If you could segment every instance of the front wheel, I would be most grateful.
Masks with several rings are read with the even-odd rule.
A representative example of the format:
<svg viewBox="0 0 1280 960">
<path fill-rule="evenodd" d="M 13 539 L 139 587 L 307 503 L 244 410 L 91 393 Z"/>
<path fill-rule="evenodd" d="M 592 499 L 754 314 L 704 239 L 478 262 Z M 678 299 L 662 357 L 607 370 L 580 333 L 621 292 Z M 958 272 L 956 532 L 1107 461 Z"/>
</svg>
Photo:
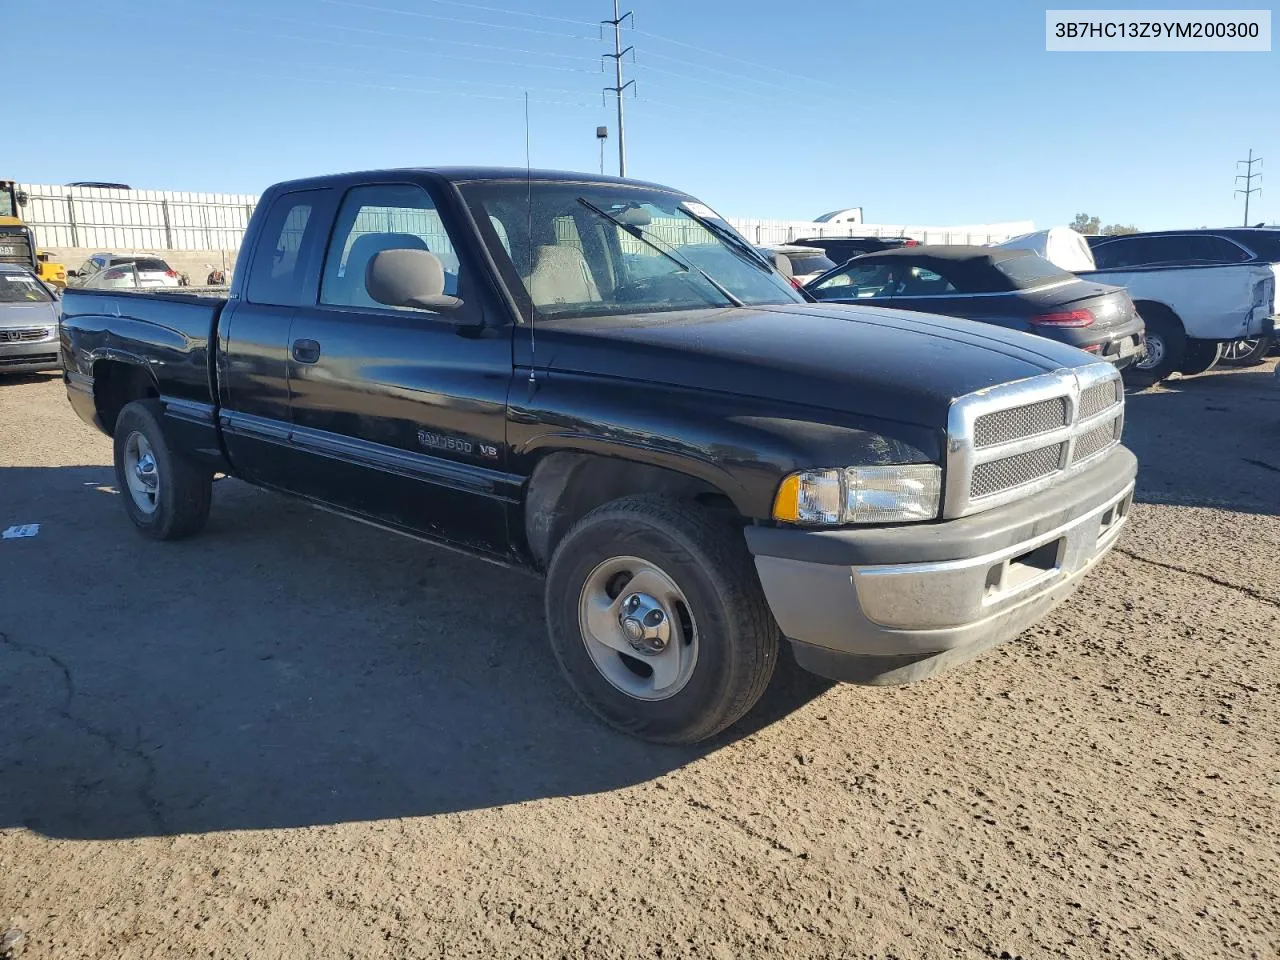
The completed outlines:
<svg viewBox="0 0 1280 960">
<path fill-rule="evenodd" d="M 114 455 L 117 483 L 130 518 L 144 535 L 159 540 L 179 539 L 198 532 L 206 523 L 211 503 L 212 473 L 185 459 L 171 449 L 160 423 L 162 408 L 157 400 L 144 400 L 128 403 L 119 414 L 114 431 Z"/>
<path fill-rule="evenodd" d="M 778 632 L 739 529 L 697 505 L 641 495 L 620 499 L 590 512 L 565 536 L 552 557 L 546 584 L 546 607 L 551 646 L 565 677 L 584 703 L 611 726 L 648 741 L 691 744 L 716 734 L 744 715 L 762 696 L 777 662 Z"/>
</svg>

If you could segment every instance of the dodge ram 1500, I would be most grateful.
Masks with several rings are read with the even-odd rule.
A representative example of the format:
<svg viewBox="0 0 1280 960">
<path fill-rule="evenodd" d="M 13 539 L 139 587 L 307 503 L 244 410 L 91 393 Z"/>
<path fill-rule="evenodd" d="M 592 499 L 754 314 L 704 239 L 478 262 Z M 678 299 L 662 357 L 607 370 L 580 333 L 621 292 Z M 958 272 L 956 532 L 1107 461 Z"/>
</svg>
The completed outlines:
<svg viewBox="0 0 1280 960">
<path fill-rule="evenodd" d="M 653 184 L 549 171 L 452 168 L 366 172 L 281 183 L 266 191 L 248 228 L 228 297 L 68 289 L 59 328 L 68 398 L 81 417 L 112 436 L 120 497 L 137 529 L 158 540 L 192 535 L 206 522 L 215 474 L 228 474 L 372 524 L 544 574 L 550 645 L 568 681 L 588 706 L 613 726 L 658 742 L 693 742 L 723 730 L 750 709 L 767 686 L 783 641 L 802 667 L 838 680 L 886 684 L 917 680 L 1018 634 L 1068 595 L 1119 535 L 1131 503 L 1137 461 L 1120 443 L 1125 401 L 1117 369 L 1067 345 L 983 324 L 918 313 L 810 302 L 709 208 L 686 194 Z"/>
</svg>

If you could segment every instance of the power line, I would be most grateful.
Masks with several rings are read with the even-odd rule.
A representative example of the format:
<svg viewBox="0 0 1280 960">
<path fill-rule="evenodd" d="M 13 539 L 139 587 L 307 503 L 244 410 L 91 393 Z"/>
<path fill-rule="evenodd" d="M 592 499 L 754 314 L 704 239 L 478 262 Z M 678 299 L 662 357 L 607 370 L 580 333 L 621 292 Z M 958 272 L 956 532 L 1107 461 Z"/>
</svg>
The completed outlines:
<svg viewBox="0 0 1280 960">
<path fill-rule="evenodd" d="M 421 53 L 421 48 L 393 47 L 375 44 L 364 44 L 347 40 L 316 37 L 296 36 L 228 26 L 220 29 L 258 37 L 263 36 L 275 39 L 309 43 L 317 43 L 346 48 L 357 47 L 385 53 L 389 51 Z M 503 66 L 514 66 L 527 69 L 542 69 L 576 73 L 588 73 L 593 72 L 588 70 L 533 63 L 528 64 L 514 63 L 509 60 L 498 60 L 435 52 L 431 55 L 438 58 Z"/>
<path fill-rule="evenodd" d="M 485 49 L 497 52 L 509 52 L 560 59 L 567 59 L 581 62 L 586 59 L 585 54 L 569 54 L 524 48 L 516 48 L 472 41 L 463 41 L 431 36 L 408 34 L 401 31 L 391 31 L 323 22 L 318 22 L 272 14 L 249 13 L 250 16 L 302 25 L 408 40 L 420 40 L 426 42 Z M 594 71 L 587 68 L 579 68 L 579 72 L 589 73 Z"/>
<path fill-rule="evenodd" d="M 644 71 L 680 79 L 688 82 L 701 84 L 740 95 L 782 103 L 787 103 L 783 98 L 753 91 L 745 91 L 730 85 L 673 71 L 651 66 L 642 62 L 637 62 L 636 66 Z"/>
<path fill-rule="evenodd" d="M 506 15 L 522 16 L 541 20 L 559 22 L 585 26 L 597 26 L 596 22 L 554 16 L 523 11 L 495 7 L 458 0 L 427 0 L 431 2 L 450 5 Z"/>
<path fill-rule="evenodd" d="M 284 81 L 363 88 L 406 93 L 424 94 L 435 96 L 455 96 L 499 101 L 518 102 L 524 100 L 522 96 L 475 93 L 462 91 L 434 90 L 338 79 L 332 79 L 275 73 L 249 73 L 239 70 L 210 67 L 193 67 L 202 72 L 277 81 Z M 582 102 L 535 98 L 530 98 L 530 102 L 546 104 L 585 107 L 590 105 Z"/>
<path fill-rule="evenodd" d="M 781 74 L 799 80 L 817 83 L 824 82 L 815 78 L 799 75 L 792 71 L 760 64 L 754 61 L 722 53 L 720 51 L 699 46 L 651 32 L 635 29 L 636 34 L 652 39 L 682 47 L 701 53 L 720 57 L 724 59 L 747 65 L 757 69 Z"/>
<path fill-rule="evenodd" d="M 1237 161 L 1237 167 L 1241 164 L 1245 164 L 1247 173 L 1243 175 L 1236 174 L 1235 181 L 1245 180 L 1246 185 L 1245 189 L 1236 189 L 1234 194 L 1243 194 L 1245 198 L 1244 205 L 1244 226 L 1249 227 L 1249 207 L 1251 195 L 1255 193 L 1261 194 L 1261 187 L 1253 187 L 1252 182 L 1255 178 L 1261 181 L 1262 173 L 1253 173 L 1253 165 L 1257 162 L 1261 167 L 1263 157 L 1254 158 L 1250 148 L 1248 159 Z"/>
<path fill-rule="evenodd" d="M 511 30 L 566 39 L 598 41 L 599 37 L 564 34 L 531 27 L 465 19 L 396 8 L 377 6 L 346 0 L 319 0 L 323 3 L 374 12 L 386 13 L 490 28 Z"/>
<path fill-rule="evenodd" d="M 741 82 L 765 85 L 773 89 L 798 95 L 805 95 L 806 91 L 799 88 L 782 85 L 772 80 L 749 76 L 738 72 L 710 66 L 685 58 L 676 57 L 652 51 L 646 51 L 645 56 L 659 59 L 691 67 Z"/>
</svg>

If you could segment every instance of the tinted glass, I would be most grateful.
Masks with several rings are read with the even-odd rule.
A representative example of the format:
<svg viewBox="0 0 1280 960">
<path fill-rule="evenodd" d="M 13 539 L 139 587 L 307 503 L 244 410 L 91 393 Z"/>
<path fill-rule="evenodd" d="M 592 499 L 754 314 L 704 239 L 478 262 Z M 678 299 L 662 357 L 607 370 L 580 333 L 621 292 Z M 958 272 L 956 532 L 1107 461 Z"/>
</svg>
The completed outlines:
<svg viewBox="0 0 1280 960">
<path fill-rule="evenodd" d="M 365 281 L 368 265 L 379 252 L 394 249 L 418 249 L 434 253 L 442 262 L 445 272 L 445 295 L 458 296 L 459 261 L 453 244 L 430 197 L 422 187 L 410 184 L 384 184 L 353 188 L 345 196 L 337 218 L 322 272 L 320 302 L 330 304 L 392 309 L 374 299 L 367 291 Z"/>
<path fill-rule="evenodd" d="M 167 262 L 158 258 L 151 258 L 139 257 L 134 262 L 137 269 L 144 272 L 167 272 L 171 269 Z"/>
<path fill-rule="evenodd" d="M 1272 231 L 1259 231 L 1238 237 L 1240 241 L 1261 259 L 1271 262 L 1280 262 L 1280 230 Z"/>
<path fill-rule="evenodd" d="M 1074 279 L 1073 275 L 1063 270 L 1044 258 L 1037 255 L 1033 255 L 996 261 L 995 266 L 998 271 L 1010 280 L 1015 288 L 1024 289 L 1036 287 L 1051 283 Z"/>
<path fill-rule="evenodd" d="M 834 268 L 837 264 L 823 255 L 811 255 L 787 254 L 795 274 L 818 274 Z"/>
<path fill-rule="evenodd" d="M 0 274 L 0 303 L 48 302 L 52 299 L 43 286 L 32 275 L 4 272 Z"/>
<path fill-rule="evenodd" d="M 1197 235 L 1186 238 L 1185 245 L 1188 258 L 1191 262 L 1214 263 L 1238 263 L 1249 259 L 1249 254 L 1237 244 L 1224 237 L 1212 235 Z"/>
<path fill-rule="evenodd" d="M 317 191 L 283 194 L 274 201 L 263 228 L 257 239 L 247 289 L 247 297 L 252 303 L 278 305 L 301 305 L 304 285 L 305 259 L 302 252 L 313 245 L 318 227 L 311 216 Z"/>
</svg>

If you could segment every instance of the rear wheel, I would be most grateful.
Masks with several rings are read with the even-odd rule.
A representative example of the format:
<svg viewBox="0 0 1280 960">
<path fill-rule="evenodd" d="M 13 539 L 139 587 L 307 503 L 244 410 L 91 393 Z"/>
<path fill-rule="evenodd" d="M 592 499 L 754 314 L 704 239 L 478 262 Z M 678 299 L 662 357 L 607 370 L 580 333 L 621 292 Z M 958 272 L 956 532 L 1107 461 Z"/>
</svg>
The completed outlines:
<svg viewBox="0 0 1280 960">
<path fill-rule="evenodd" d="M 117 483 L 130 518 L 144 535 L 159 540 L 179 539 L 198 532 L 207 521 L 211 500 L 212 472 L 195 464 L 172 451 L 161 427 L 162 408 L 158 400 L 142 400 L 129 403 L 121 410 L 114 428 L 114 454 Z"/>
<path fill-rule="evenodd" d="M 1271 349 L 1275 339 L 1269 335 L 1253 338 L 1233 341 L 1225 345 L 1219 362 L 1225 365 L 1242 367 L 1253 366 L 1262 363 Z"/>
<path fill-rule="evenodd" d="M 1137 388 L 1149 387 L 1165 379 L 1172 373 L 1180 368 L 1186 347 L 1187 338 L 1180 322 L 1168 309 L 1156 304 L 1145 303 L 1137 305 L 1138 311 L 1144 322 L 1146 352 L 1144 357 L 1124 370 L 1125 383 Z"/>
<path fill-rule="evenodd" d="M 1187 339 L 1183 360 L 1178 369 L 1183 375 L 1194 375 L 1206 372 L 1214 367 L 1220 358 L 1223 346 L 1220 342 L 1196 339 Z"/>
<path fill-rule="evenodd" d="M 779 632 L 765 600 L 740 531 L 708 510 L 678 501 L 639 496 L 620 499 L 592 511 L 567 534 L 552 557 L 546 584 L 546 606 L 551 647 L 568 682 L 586 705 L 611 726 L 638 737 L 663 743 L 692 743 L 714 735 L 744 715 L 762 696 L 776 664 Z"/>
</svg>

